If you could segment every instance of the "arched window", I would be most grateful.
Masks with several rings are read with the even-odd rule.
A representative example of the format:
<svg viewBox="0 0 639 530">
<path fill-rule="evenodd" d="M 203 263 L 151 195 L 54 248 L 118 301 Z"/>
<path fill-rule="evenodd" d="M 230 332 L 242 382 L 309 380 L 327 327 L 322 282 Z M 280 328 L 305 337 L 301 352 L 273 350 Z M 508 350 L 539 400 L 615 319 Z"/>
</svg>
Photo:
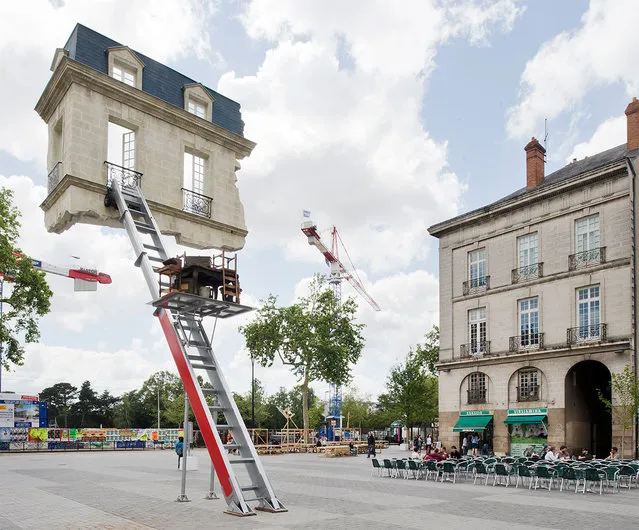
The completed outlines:
<svg viewBox="0 0 639 530">
<path fill-rule="evenodd" d="M 488 399 L 488 378 L 484 372 L 472 372 L 467 378 L 467 404 L 477 404 L 486 403 Z"/>
</svg>

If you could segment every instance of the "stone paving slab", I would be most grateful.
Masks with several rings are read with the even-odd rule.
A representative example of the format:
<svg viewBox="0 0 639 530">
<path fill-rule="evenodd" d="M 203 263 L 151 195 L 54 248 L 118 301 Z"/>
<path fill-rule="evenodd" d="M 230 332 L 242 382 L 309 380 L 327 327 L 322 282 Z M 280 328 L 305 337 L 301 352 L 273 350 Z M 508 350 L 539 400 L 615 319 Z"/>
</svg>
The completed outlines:
<svg viewBox="0 0 639 530">
<path fill-rule="evenodd" d="M 139 529 L 210 528 L 214 527 L 258 529 L 289 528 L 319 529 L 346 528 L 350 529 L 440 528 L 525 530 L 531 528 L 555 529 L 636 528 L 639 517 L 639 489 L 617 493 L 592 494 L 473 485 L 467 481 L 455 484 L 420 480 L 371 477 L 372 463 L 364 456 L 328 459 L 316 454 L 271 455 L 262 459 L 278 497 L 290 512 L 279 514 L 260 513 L 254 517 L 239 518 L 223 514 L 226 505 L 223 500 L 205 500 L 210 474 L 205 451 L 196 449 L 200 469 L 190 472 L 187 487 L 190 503 L 176 503 L 181 480 L 172 451 L 0 454 L 0 530 L 43 528 L 51 529 Z M 385 451 L 384 457 L 406 455 L 397 449 Z"/>
</svg>

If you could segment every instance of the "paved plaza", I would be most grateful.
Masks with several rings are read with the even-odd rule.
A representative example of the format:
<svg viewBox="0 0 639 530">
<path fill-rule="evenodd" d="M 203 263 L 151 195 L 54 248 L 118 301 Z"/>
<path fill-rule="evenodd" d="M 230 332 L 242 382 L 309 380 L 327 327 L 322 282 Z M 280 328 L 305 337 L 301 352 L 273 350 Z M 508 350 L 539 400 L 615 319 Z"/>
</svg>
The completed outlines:
<svg viewBox="0 0 639 530">
<path fill-rule="evenodd" d="M 222 524 L 224 528 L 306 528 L 310 529 L 357 528 L 461 528 L 465 529 L 600 528 L 637 528 L 639 519 L 639 489 L 604 495 L 497 487 L 461 483 L 457 484 L 371 477 L 371 462 L 365 457 L 328 459 L 315 454 L 264 456 L 263 461 L 276 491 L 289 512 L 280 514 L 258 513 L 257 517 L 237 518 L 223 513 L 226 505 L 224 500 L 205 500 L 209 474 L 204 450 L 195 450 L 200 469 L 189 473 L 187 493 L 191 503 L 174 502 L 180 490 L 181 473 L 177 470 L 174 452 L 158 451 L 131 452 L 0 454 L 0 529 L 86 529 L 211 528 Z M 384 457 L 402 455 L 398 449 L 384 451 Z"/>
</svg>

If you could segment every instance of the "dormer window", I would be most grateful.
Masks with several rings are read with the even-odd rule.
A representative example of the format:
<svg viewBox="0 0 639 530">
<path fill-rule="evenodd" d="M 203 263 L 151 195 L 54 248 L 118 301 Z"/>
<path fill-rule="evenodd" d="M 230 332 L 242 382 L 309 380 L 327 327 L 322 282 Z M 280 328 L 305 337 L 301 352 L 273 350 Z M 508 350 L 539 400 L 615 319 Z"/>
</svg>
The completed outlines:
<svg viewBox="0 0 639 530">
<path fill-rule="evenodd" d="M 213 106 L 215 101 L 212 95 L 208 89 L 199 83 L 192 83 L 184 85 L 184 109 L 189 113 L 208 121 L 212 121 Z"/>
<path fill-rule="evenodd" d="M 135 87 L 136 85 L 136 74 L 134 70 L 123 65 L 118 64 L 114 64 L 112 71 L 112 77 L 130 86 Z"/>
<path fill-rule="evenodd" d="M 197 116 L 201 118 L 206 118 L 206 105 L 200 102 L 193 100 L 188 101 L 187 110 L 188 112 Z"/>
</svg>

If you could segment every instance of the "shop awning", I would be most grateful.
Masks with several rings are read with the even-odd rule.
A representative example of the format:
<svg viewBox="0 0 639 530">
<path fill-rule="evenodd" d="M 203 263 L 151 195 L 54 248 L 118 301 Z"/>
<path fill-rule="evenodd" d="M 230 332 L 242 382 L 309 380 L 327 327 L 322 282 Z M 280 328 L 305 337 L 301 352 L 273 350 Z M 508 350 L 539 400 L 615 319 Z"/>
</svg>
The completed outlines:
<svg viewBox="0 0 639 530">
<path fill-rule="evenodd" d="M 487 426 L 493 419 L 493 415 L 483 414 L 485 415 L 467 416 L 461 416 L 453 428 L 453 432 L 483 432 Z"/>
<path fill-rule="evenodd" d="M 505 424 L 541 424 L 546 419 L 547 415 L 545 414 L 540 414 L 536 415 L 508 415 L 504 421 Z"/>
</svg>

